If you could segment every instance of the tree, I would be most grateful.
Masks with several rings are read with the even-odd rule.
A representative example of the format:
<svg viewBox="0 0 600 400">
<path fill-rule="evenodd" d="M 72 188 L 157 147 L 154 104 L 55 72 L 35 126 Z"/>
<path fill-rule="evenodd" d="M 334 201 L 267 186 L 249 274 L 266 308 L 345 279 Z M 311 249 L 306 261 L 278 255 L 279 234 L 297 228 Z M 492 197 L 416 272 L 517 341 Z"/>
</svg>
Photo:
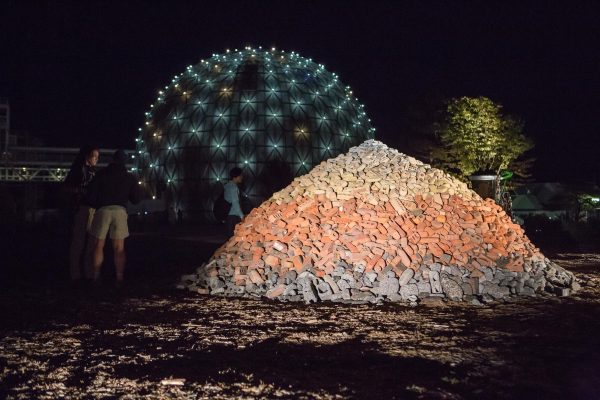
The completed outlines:
<svg viewBox="0 0 600 400">
<path fill-rule="evenodd" d="M 436 130 L 441 146 L 432 149 L 431 155 L 432 161 L 448 171 L 453 172 L 464 179 L 471 175 L 478 173 L 494 174 L 498 177 L 503 169 L 507 169 L 526 151 L 533 147 L 533 142 L 522 134 L 523 124 L 518 118 L 502 115 L 502 106 L 485 97 L 463 97 L 451 99 L 448 103 L 445 116 L 443 122 L 437 125 Z"/>
</svg>

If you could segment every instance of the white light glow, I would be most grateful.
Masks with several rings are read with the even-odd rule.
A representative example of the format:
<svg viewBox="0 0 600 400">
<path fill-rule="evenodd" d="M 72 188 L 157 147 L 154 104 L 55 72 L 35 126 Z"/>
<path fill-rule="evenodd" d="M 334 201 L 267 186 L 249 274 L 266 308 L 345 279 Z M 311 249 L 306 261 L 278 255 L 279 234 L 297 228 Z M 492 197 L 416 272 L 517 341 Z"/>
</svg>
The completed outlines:
<svg viewBox="0 0 600 400">
<path fill-rule="evenodd" d="M 135 142 L 140 183 L 152 187 L 169 182 L 170 199 L 176 207 L 185 209 L 186 190 L 176 191 L 175 187 L 197 178 L 206 196 L 201 199 L 205 205 L 212 186 L 217 181 L 227 182 L 224 172 L 230 167 L 231 160 L 237 160 L 245 170 L 261 169 L 270 159 L 280 157 L 291 162 L 297 174 L 305 173 L 309 168 L 353 145 L 358 141 L 373 137 L 374 129 L 370 126 L 363 106 L 353 96 L 352 89 L 339 81 L 337 75 L 295 52 L 283 52 L 275 47 L 265 48 L 247 46 L 238 50 L 229 49 L 197 64 L 188 66 L 159 92 L 158 99 L 147 110 Z M 237 85 L 241 68 L 249 61 L 260 67 L 252 74 L 252 79 L 256 78 L 257 86 L 252 89 Z M 188 149 L 195 154 L 192 161 L 202 164 L 190 169 L 182 158 L 188 156 Z M 207 176 L 187 176 L 207 169 L 204 164 L 209 164 L 213 173 Z M 310 153 L 321 159 L 307 161 Z M 254 178 L 249 176 L 248 185 L 253 188 Z"/>
</svg>

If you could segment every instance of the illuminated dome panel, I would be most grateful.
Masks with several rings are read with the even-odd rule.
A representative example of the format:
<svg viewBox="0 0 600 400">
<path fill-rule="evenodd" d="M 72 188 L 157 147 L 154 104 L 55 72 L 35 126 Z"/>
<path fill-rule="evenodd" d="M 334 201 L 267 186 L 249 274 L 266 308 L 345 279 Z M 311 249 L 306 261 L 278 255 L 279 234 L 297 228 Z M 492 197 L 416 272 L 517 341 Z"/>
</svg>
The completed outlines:
<svg viewBox="0 0 600 400">
<path fill-rule="evenodd" d="M 320 162 L 345 152 L 351 147 L 373 137 L 375 130 L 361 105 L 348 86 L 343 85 L 336 74 L 327 71 L 325 67 L 295 53 L 246 47 L 247 48 L 214 55 L 173 78 L 170 85 L 158 92 L 158 98 L 147 113 L 145 122 L 136 141 L 138 168 L 142 183 L 156 196 L 165 196 L 168 203 L 177 210 L 181 209 L 186 217 L 212 219 L 212 203 L 228 178 L 228 171 L 237 165 L 244 170 L 244 191 L 255 206 L 289 183 L 293 177 L 304 174 Z"/>
</svg>

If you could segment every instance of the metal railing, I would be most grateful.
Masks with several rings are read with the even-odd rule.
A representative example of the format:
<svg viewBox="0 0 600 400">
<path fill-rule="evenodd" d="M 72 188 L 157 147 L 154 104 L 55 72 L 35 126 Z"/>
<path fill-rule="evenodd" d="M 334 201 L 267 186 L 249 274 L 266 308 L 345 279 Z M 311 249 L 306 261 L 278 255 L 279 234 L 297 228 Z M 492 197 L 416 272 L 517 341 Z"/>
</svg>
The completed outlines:
<svg viewBox="0 0 600 400">
<path fill-rule="evenodd" d="M 13 147 L 9 147 L 7 151 L 3 153 L 0 162 L 0 182 L 61 182 L 66 176 L 72 163 L 79 151 L 77 148 L 33 147 L 26 147 L 17 146 Z M 101 168 L 106 166 L 110 161 L 116 149 L 99 149 L 100 155 L 97 167 Z M 133 170 L 133 161 L 134 150 L 124 150 L 128 156 L 130 161 L 127 165 L 128 169 Z"/>
</svg>

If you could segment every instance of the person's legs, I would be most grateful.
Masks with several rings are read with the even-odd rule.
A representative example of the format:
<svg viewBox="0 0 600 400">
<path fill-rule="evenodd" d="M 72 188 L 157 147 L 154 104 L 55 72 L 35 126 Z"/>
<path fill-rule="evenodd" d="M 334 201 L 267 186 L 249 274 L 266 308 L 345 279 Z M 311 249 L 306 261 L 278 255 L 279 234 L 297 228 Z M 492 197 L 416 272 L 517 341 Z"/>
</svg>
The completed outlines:
<svg viewBox="0 0 600 400">
<path fill-rule="evenodd" d="M 89 234 L 87 234 L 86 244 L 83 257 L 84 257 L 83 262 L 84 278 L 87 280 L 94 280 L 94 253 L 96 242 L 96 238 L 95 238 Z"/>
<path fill-rule="evenodd" d="M 90 207 L 88 211 L 88 215 L 86 227 L 86 245 L 84 250 L 83 259 L 83 265 L 84 277 L 88 280 L 92 280 L 94 276 L 93 263 L 93 248 L 91 244 L 95 239 L 88 233 L 91 227 L 95 213 L 95 209 Z"/>
<path fill-rule="evenodd" d="M 93 271 L 93 280 L 98 282 L 100 275 L 101 267 L 103 262 L 105 239 L 111 224 L 110 213 L 103 209 L 99 209 L 94 215 L 89 232 L 89 243 L 91 255 Z"/>
<path fill-rule="evenodd" d="M 69 253 L 69 258 L 70 276 L 72 281 L 78 281 L 81 277 L 81 260 L 85 245 L 86 233 L 87 225 L 88 207 L 81 206 L 74 215 L 72 229 L 72 235 Z"/>
<path fill-rule="evenodd" d="M 110 228 L 110 236 L 113 245 L 114 261 L 116 272 L 116 283 L 119 287 L 123 283 L 125 266 L 126 262 L 125 241 L 129 234 L 127 219 L 127 213 L 125 208 L 120 207 L 112 210 L 111 211 L 113 215 L 113 222 Z"/>
<path fill-rule="evenodd" d="M 226 221 L 227 233 L 229 237 L 233 236 L 235 228 L 235 227 L 241 220 L 241 218 L 237 216 L 233 215 L 228 215 Z"/>
<path fill-rule="evenodd" d="M 81 276 L 80 264 L 81 256 L 85 241 L 85 235 L 80 235 L 73 233 L 73 235 L 69 251 L 69 263 L 70 277 L 72 281 L 76 281 L 80 280 Z"/>
<path fill-rule="evenodd" d="M 101 268 L 103 261 L 103 256 L 105 241 L 105 239 L 101 239 L 93 237 L 91 241 L 93 250 L 93 280 L 98 282 L 100 275 Z"/>
<path fill-rule="evenodd" d="M 125 239 L 112 239 L 113 250 L 114 254 L 114 261 L 116 272 L 116 280 L 117 284 L 122 284 L 124 276 L 124 271 L 126 260 L 125 245 L 124 247 Z"/>
</svg>

